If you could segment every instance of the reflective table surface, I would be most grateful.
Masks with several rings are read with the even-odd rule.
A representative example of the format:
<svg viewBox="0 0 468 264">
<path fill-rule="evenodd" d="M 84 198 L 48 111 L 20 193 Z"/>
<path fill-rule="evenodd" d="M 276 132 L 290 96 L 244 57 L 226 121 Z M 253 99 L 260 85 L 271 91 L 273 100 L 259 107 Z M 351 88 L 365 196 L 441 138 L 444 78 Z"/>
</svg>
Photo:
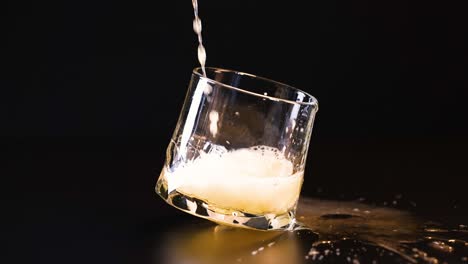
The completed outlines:
<svg viewBox="0 0 468 264">
<path fill-rule="evenodd" d="M 5 222 L 3 236 L 7 244 L 5 258 L 11 263 L 321 263 L 466 263 L 468 211 L 462 179 L 465 171 L 464 152 L 452 152 L 460 142 L 426 145 L 407 141 L 397 144 L 369 143 L 352 145 L 316 144 L 307 170 L 296 220 L 308 228 L 288 232 L 263 232 L 223 227 L 181 212 L 166 204 L 153 190 L 162 164 L 165 146 L 114 142 L 88 143 L 79 142 L 75 144 L 55 142 L 27 144 L 18 141 L 10 145 L 11 154 L 6 158 L 5 185 L 17 188 L 6 188 L 6 212 L 2 215 Z"/>
</svg>

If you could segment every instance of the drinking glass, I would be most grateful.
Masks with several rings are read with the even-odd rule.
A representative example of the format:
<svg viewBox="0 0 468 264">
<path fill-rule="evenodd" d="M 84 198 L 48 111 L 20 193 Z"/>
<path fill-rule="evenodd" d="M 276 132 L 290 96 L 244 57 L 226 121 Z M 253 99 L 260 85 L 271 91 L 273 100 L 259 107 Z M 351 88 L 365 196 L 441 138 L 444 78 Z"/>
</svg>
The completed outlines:
<svg viewBox="0 0 468 264">
<path fill-rule="evenodd" d="M 193 72 L 179 119 L 166 153 L 166 160 L 156 185 L 156 192 L 169 204 L 185 212 L 222 224 L 262 230 L 276 230 L 287 229 L 294 223 L 296 207 L 302 184 L 308 149 L 315 116 L 318 109 L 318 102 L 314 97 L 305 92 L 285 84 L 250 74 L 231 70 L 216 68 L 206 68 L 206 77 L 202 73 L 201 68 L 196 68 Z"/>
</svg>

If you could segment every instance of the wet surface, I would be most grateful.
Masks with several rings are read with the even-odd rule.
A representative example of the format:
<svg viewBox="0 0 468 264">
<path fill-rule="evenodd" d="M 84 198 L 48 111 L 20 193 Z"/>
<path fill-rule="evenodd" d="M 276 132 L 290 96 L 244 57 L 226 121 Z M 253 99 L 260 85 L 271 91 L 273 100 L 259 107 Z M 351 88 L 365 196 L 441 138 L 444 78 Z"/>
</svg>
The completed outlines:
<svg viewBox="0 0 468 264">
<path fill-rule="evenodd" d="M 416 144 L 413 140 L 398 144 L 346 144 L 316 143 L 310 164 L 311 168 L 305 176 L 297 219 L 312 229 L 286 233 L 269 233 L 225 228 L 182 212 L 165 203 L 153 190 L 164 159 L 166 145 L 139 143 L 91 142 L 47 142 L 34 144 L 16 143 L 11 145 L 12 154 L 8 156 L 6 171 L 1 173 L 7 181 L 6 210 L 2 216 L 7 222 L 2 233 L 6 246 L 5 263 L 211 263 L 357 263 L 410 263 L 415 262 L 466 263 L 466 250 L 468 214 L 464 180 L 466 173 L 466 154 L 452 151 L 455 145 L 465 151 L 468 145 L 454 140 L 451 146 L 443 141 L 439 144 Z"/>
<path fill-rule="evenodd" d="M 296 230 L 287 232 L 267 232 L 247 230 L 216 225 L 208 222 L 195 220 L 192 224 L 174 227 L 174 231 L 170 228 L 159 243 L 159 249 L 154 258 L 165 263 L 316 263 L 320 262 L 333 263 L 468 263 L 468 228 L 462 224 L 452 227 L 422 219 L 409 212 L 387 207 L 377 207 L 358 202 L 341 202 L 302 198 L 298 207 L 297 220 L 302 224 Z"/>
</svg>

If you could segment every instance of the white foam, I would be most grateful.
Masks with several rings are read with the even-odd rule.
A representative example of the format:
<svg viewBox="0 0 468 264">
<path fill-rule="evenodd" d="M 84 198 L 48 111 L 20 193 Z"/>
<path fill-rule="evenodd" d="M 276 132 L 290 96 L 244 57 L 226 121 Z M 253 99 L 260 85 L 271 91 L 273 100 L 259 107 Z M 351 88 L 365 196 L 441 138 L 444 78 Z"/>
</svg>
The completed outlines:
<svg viewBox="0 0 468 264">
<path fill-rule="evenodd" d="M 227 209 L 233 209 L 251 213 L 270 213 L 279 214 L 287 212 L 294 207 L 299 195 L 303 177 L 303 171 L 293 174 L 293 164 L 281 155 L 277 149 L 264 146 L 251 147 L 222 153 L 211 152 L 201 154 L 199 158 L 176 168 L 171 171 L 163 170 L 167 181 L 169 192 L 176 190 L 187 195 L 208 201 L 216 206 Z"/>
</svg>

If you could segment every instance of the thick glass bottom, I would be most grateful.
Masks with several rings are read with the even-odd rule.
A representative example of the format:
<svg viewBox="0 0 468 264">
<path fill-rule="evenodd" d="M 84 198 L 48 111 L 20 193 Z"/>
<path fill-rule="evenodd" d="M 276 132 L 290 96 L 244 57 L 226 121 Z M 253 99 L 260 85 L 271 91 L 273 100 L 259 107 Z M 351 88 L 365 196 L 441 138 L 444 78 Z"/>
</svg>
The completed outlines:
<svg viewBox="0 0 468 264">
<path fill-rule="evenodd" d="M 156 185 L 156 193 L 162 197 L 166 202 L 176 208 L 188 213 L 220 224 L 266 231 L 269 230 L 286 230 L 295 225 L 295 214 L 294 209 L 282 214 L 253 214 L 237 210 L 222 208 L 213 205 L 206 201 L 181 193 L 176 190 L 168 192 L 168 187 L 166 179 L 164 177 L 160 177 Z"/>
</svg>

